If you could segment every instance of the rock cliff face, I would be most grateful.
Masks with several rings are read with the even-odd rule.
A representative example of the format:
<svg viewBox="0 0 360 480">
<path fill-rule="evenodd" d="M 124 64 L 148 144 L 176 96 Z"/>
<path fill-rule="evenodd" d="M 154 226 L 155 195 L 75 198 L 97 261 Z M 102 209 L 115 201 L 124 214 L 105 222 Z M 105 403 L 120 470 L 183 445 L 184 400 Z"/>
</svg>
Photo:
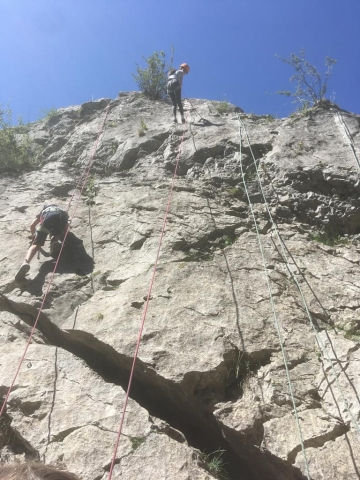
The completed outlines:
<svg viewBox="0 0 360 480">
<path fill-rule="evenodd" d="M 113 477 L 117 479 L 197 479 L 226 478 L 247 480 L 360 479 L 360 272 L 360 205 L 359 194 L 360 116 L 323 106 L 282 120 L 245 114 L 233 107 L 219 115 L 215 103 L 199 100 L 185 102 L 188 125 L 172 126 L 170 107 L 166 102 L 151 102 L 137 93 L 121 93 L 116 101 L 102 100 L 59 110 L 57 115 L 32 125 L 28 136 L 41 152 L 41 169 L 21 174 L 3 174 L 0 180 L 1 239 L 0 304 L 1 331 L 0 395 L 3 399 L 10 386 L 55 263 L 46 255 L 32 261 L 29 277 L 19 283 L 13 279 L 28 247 L 29 224 L 44 203 L 57 203 L 65 208 L 72 197 L 69 213 L 75 217 L 36 331 L 7 404 L 0 431 L 1 461 L 6 462 L 34 458 L 70 471 L 85 480 L 107 480 L 142 314 L 154 265 L 172 175 L 180 147 L 180 161 L 153 291 L 151 295 Z M 90 159 L 109 103 L 109 111 L 87 183 L 80 199 L 76 186 Z"/>
</svg>

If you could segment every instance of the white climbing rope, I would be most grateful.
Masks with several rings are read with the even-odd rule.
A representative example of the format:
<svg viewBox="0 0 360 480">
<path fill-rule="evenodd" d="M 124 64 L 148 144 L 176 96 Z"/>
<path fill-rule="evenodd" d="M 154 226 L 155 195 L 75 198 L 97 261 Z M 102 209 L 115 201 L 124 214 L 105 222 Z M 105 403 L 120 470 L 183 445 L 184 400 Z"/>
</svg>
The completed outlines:
<svg viewBox="0 0 360 480">
<path fill-rule="evenodd" d="M 239 115 L 238 117 L 240 126 L 243 127 L 250 151 L 253 159 L 258 181 L 263 199 L 272 225 L 276 233 L 277 238 L 279 240 L 283 258 L 287 268 L 291 276 L 299 291 L 305 310 L 311 326 L 315 334 L 316 340 L 320 349 L 330 364 L 333 375 L 342 400 L 351 418 L 356 430 L 360 434 L 360 428 L 359 424 L 352 413 L 339 381 L 339 377 L 335 369 L 333 361 L 332 361 L 322 340 L 317 331 L 310 312 L 302 289 L 293 271 L 284 247 L 285 243 L 281 236 L 278 228 L 273 218 L 264 192 L 262 183 L 255 158 L 251 148 L 249 138 L 245 127 Z M 336 358 L 337 358 L 335 351 L 331 344 L 331 348 Z"/>
<path fill-rule="evenodd" d="M 337 112 L 337 116 L 339 120 L 341 126 L 342 126 L 345 133 L 349 141 L 349 144 L 359 168 L 360 168 L 360 162 L 357 156 L 354 143 L 350 132 L 347 126 L 339 112 L 338 110 Z"/>
<path fill-rule="evenodd" d="M 252 203 L 250 198 L 245 179 L 242 162 L 242 132 L 241 134 L 242 123 L 239 115 L 238 114 L 239 124 L 239 139 L 240 167 L 244 186 L 249 205 L 253 219 L 262 259 L 263 267 L 266 278 L 268 291 L 269 293 L 274 322 L 278 337 L 281 349 L 287 380 L 294 413 L 296 421 L 297 428 L 302 450 L 306 473 L 308 480 L 311 480 L 308 464 L 305 451 L 305 447 L 298 414 L 289 370 L 281 330 L 277 316 L 273 297 L 269 275 L 267 269 L 265 257 L 260 235 Z"/>
</svg>

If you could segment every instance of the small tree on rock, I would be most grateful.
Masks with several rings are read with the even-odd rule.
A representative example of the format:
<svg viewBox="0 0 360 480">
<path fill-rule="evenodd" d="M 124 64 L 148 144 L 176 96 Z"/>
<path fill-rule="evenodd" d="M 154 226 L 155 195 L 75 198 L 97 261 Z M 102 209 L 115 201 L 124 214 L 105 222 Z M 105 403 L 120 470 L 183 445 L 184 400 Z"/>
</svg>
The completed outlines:
<svg viewBox="0 0 360 480">
<path fill-rule="evenodd" d="M 325 78 L 322 78 L 317 68 L 310 63 L 305 58 L 305 51 L 301 48 L 299 56 L 292 53 L 289 58 L 284 58 L 277 55 L 275 56 L 285 63 L 289 64 L 296 72 L 290 79 L 291 82 L 297 82 L 295 93 L 287 90 L 277 91 L 276 93 L 294 98 L 294 103 L 298 104 L 302 110 L 324 101 L 328 80 L 331 75 L 331 71 L 337 60 L 329 57 L 325 57 L 325 65 L 327 69 L 325 73 Z"/>
<path fill-rule="evenodd" d="M 165 58 L 165 53 L 162 51 L 154 52 L 150 57 L 146 58 L 143 55 L 143 58 L 147 64 L 147 67 L 143 69 L 137 64 L 137 74 L 132 74 L 140 90 L 148 97 L 155 100 L 164 98 L 166 94 L 167 84 L 167 71 L 171 68 L 173 59 L 174 51 L 173 46 L 170 61 L 167 65 Z"/>
<path fill-rule="evenodd" d="M 37 161 L 33 142 L 29 136 L 28 129 L 23 123 L 21 117 L 18 118 L 18 126 L 14 127 L 13 124 L 13 120 L 12 111 L 9 106 L 4 107 L 1 103 L 0 106 L 0 172 L 11 171 L 19 171 L 23 169 L 35 168 Z"/>
</svg>

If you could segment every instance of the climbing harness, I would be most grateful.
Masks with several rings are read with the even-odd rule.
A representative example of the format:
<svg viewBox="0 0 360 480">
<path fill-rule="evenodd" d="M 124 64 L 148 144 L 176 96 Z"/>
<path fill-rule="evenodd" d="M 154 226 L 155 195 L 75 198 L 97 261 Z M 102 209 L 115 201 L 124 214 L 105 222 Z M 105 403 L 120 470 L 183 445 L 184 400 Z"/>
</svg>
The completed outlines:
<svg viewBox="0 0 360 480">
<path fill-rule="evenodd" d="M 45 303 L 48 294 L 53 281 L 54 277 L 63 249 L 66 238 L 69 231 L 69 225 L 66 230 L 59 254 L 50 278 L 35 320 L 34 324 L 32 328 L 23 354 L 20 360 L 13 379 L 5 397 L 0 413 L 0 418 L 2 415 L 6 407 L 8 399 L 18 375 L 33 336 Z M 82 182 L 79 196 L 70 219 L 70 224 L 75 215 L 81 196 L 82 192 L 84 189 L 90 170 L 93 163 L 96 150 L 102 133 L 103 133 L 104 127 L 110 106 L 110 103 L 105 109 L 104 118 L 95 145 L 93 152 L 85 169 L 85 173 L 81 175 Z M 68 207 L 69 208 L 74 197 L 75 193 L 71 197 Z M 76 188 L 78 189 L 80 185 L 80 181 L 79 181 Z"/>
<path fill-rule="evenodd" d="M 51 234 L 51 231 L 47 228 L 41 224 L 36 227 L 36 232 L 42 232 L 48 234 L 46 235 Z"/>
<path fill-rule="evenodd" d="M 174 92 L 180 89 L 181 87 L 179 82 L 175 74 L 169 76 L 167 86 L 167 92 L 169 93 Z"/>
<path fill-rule="evenodd" d="M 115 445 L 111 464 L 108 479 L 111 480 L 114 467 L 123 425 L 130 392 L 137 358 L 147 313 L 152 290 L 154 283 L 163 239 L 168 216 L 172 199 L 176 176 L 178 168 L 183 142 L 187 129 L 184 127 L 182 136 L 178 152 L 175 163 L 175 167 L 169 191 L 168 199 L 162 224 L 157 252 L 150 283 L 142 316 L 141 323 L 133 360 L 127 389 L 123 407 L 121 417 L 118 433 Z"/>
<path fill-rule="evenodd" d="M 66 212 L 59 207 L 55 205 L 51 205 L 42 210 L 41 215 L 43 216 L 48 213 L 57 212 L 64 212 L 64 213 Z"/>
<path fill-rule="evenodd" d="M 67 225 L 68 219 L 69 217 L 67 212 L 63 210 L 59 207 L 55 205 L 50 205 L 41 211 L 40 224 L 36 228 L 36 232 L 43 232 L 47 234 L 53 235 L 57 235 L 61 233 Z M 58 228 L 54 228 L 50 229 L 44 226 L 44 222 L 50 213 L 58 213 L 58 221 L 57 219 Z"/>
</svg>

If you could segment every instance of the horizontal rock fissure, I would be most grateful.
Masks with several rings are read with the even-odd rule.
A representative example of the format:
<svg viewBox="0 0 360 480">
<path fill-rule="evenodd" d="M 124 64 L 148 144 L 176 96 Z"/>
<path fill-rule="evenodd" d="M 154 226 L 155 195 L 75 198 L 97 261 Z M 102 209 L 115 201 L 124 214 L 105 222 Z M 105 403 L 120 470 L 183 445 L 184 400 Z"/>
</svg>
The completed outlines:
<svg viewBox="0 0 360 480">
<path fill-rule="evenodd" d="M 304 448 L 318 448 L 322 447 L 325 443 L 329 441 L 333 441 L 337 438 L 347 433 L 351 429 L 343 424 L 341 425 L 337 425 L 332 431 L 316 437 L 310 439 L 304 440 Z M 302 449 L 300 444 L 294 449 L 288 453 L 288 460 L 290 463 L 294 463 L 298 454 Z"/>
<path fill-rule="evenodd" d="M 135 369 L 131 393 L 131 398 L 148 411 L 152 415 L 166 421 L 173 428 L 182 432 L 191 447 L 210 453 L 220 449 L 224 450 L 223 458 L 225 463 L 225 468 L 230 480 L 256 480 L 260 478 L 264 480 L 274 480 L 278 478 L 267 464 L 267 457 L 258 450 L 251 447 L 251 455 L 248 455 L 246 444 L 239 457 L 223 437 L 220 427 L 213 416 L 206 410 L 198 399 L 191 400 L 181 389 L 181 384 L 176 384 L 158 375 L 154 370 L 138 359 Z M 109 345 L 103 343 L 87 332 L 78 330 L 63 331 L 50 321 L 45 314 L 41 313 L 39 317 L 38 328 L 47 339 L 50 344 L 65 349 L 84 361 L 94 371 L 106 381 L 120 386 L 126 391 L 132 363 L 132 358 L 118 352 Z M 20 317 L 25 323 L 32 325 L 36 317 L 37 309 L 29 304 L 15 302 L 0 294 L 0 311 L 8 311 Z M 295 467 L 293 480 L 302 479 Z"/>
<path fill-rule="evenodd" d="M 222 228 L 218 228 L 200 238 L 198 238 L 196 242 L 190 243 L 183 239 L 173 243 L 173 250 L 180 251 L 188 252 L 192 249 L 198 250 L 204 254 L 208 253 L 212 250 L 218 248 L 223 248 L 228 245 L 232 244 L 236 240 L 235 230 L 241 226 L 242 226 L 242 222 L 237 222 L 232 225 Z"/>
</svg>

